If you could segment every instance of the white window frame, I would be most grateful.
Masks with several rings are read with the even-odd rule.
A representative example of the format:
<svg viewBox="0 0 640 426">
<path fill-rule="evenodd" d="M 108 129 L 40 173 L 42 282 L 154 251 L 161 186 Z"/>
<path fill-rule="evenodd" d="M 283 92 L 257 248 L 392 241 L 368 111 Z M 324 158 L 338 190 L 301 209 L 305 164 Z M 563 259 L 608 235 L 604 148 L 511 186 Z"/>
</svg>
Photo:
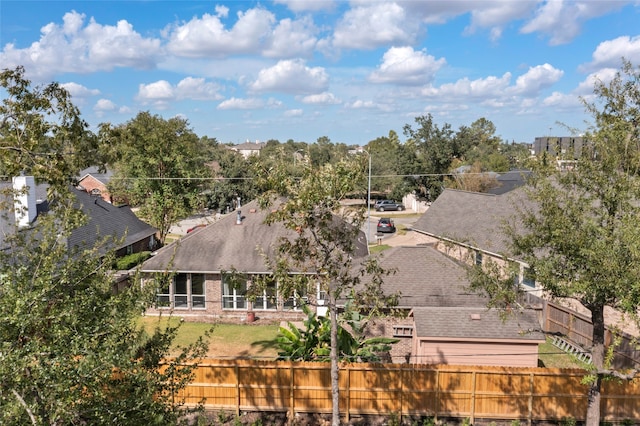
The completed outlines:
<svg viewBox="0 0 640 426">
<path fill-rule="evenodd" d="M 244 288 L 237 288 L 229 285 L 226 281 L 224 275 L 223 275 L 221 284 L 222 288 L 222 310 L 248 310 L 247 301 L 247 291 L 248 285 L 246 280 L 243 284 Z"/>
<path fill-rule="evenodd" d="M 189 282 L 190 298 L 191 308 L 195 310 L 202 309 L 206 309 L 206 278 L 205 274 L 189 274 Z M 194 281 L 194 276 L 202 277 L 202 293 L 195 293 L 193 285 Z"/>
</svg>

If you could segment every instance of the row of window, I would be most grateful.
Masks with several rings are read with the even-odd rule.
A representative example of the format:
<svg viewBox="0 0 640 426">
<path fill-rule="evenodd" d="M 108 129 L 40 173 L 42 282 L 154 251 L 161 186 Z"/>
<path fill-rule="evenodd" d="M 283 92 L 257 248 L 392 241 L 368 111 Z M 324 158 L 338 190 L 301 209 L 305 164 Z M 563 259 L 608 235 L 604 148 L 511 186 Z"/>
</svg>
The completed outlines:
<svg viewBox="0 0 640 426">
<path fill-rule="evenodd" d="M 528 287 L 532 288 L 536 287 L 535 277 L 532 269 L 527 267 L 521 266 L 518 274 L 514 274 L 514 284 L 521 284 Z M 476 251 L 474 260 L 476 265 L 483 265 L 483 255 L 481 251 Z"/>
<path fill-rule="evenodd" d="M 182 309 L 207 309 L 205 274 L 179 273 L 174 275 L 172 280 L 166 283 L 158 289 L 157 298 L 158 307 Z M 223 278 L 222 287 L 222 308 L 233 310 L 246 310 L 248 306 L 248 299 L 247 295 L 248 285 L 246 281 L 230 283 L 232 282 Z M 253 309 L 260 310 L 277 310 L 279 297 L 277 283 L 273 282 L 266 285 L 261 295 L 254 298 Z M 281 306 L 285 310 L 301 310 L 301 305 L 307 301 L 307 294 L 284 299 Z M 317 291 L 317 300 L 324 300 L 324 292 Z"/>
</svg>

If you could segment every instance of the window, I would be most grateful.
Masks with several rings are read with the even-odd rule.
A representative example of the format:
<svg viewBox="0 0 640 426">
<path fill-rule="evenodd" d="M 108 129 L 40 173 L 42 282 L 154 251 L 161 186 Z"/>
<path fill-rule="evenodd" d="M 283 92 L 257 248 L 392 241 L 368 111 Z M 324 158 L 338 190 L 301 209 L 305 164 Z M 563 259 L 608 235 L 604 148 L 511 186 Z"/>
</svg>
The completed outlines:
<svg viewBox="0 0 640 426">
<path fill-rule="evenodd" d="M 393 328 L 393 336 L 396 337 L 412 337 L 413 335 L 413 326 L 409 325 L 394 325 Z"/>
<path fill-rule="evenodd" d="M 178 273 L 170 280 L 166 278 L 162 280 L 162 284 L 159 287 L 157 293 L 157 306 L 160 308 L 170 308 L 183 309 L 196 308 L 203 309 L 206 307 L 205 292 L 205 274 L 196 274 Z"/>
<path fill-rule="evenodd" d="M 188 278 L 187 274 L 176 274 L 174 278 L 174 287 L 173 291 L 174 301 L 174 307 L 183 309 L 188 307 L 188 295 L 187 291 L 188 283 Z"/>
<path fill-rule="evenodd" d="M 166 279 L 163 278 L 157 291 L 157 306 L 162 308 L 163 307 L 171 307 L 170 290 L 170 282 Z"/>
<path fill-rule="evenodd" d="M 522 284 L 528 287 L 530 287 L 534 288 L 535 286 L 535 280 L 534 271 L 530 268 L 524 268 L 523 276 L 522 280 Z"/>
<path fill-rule="evenodd" d="M 295 291 L 293 296 L 288 299 L 284 301 L 283 308 L 286 310 L 301 310 L 303 306 L 308 303 L 307 288 L 303 288 Z"/>
<path fill-rule="evenodd" d="M 246 280 L 236 278 L 231 279 L 229 275 L 224 275 L 222 284 L 223 288 L 223 309 L 246 309 L 247 307 L 246 300 L 247 284 Z"/>
<path fill-rule="evenodd" d="M 191 274 L 191 304 L 192 308 L 204 309 L 206 307 L 205 300 L 205 278 L 204 274 Z"/>
<path fill-rule="evenodd" d="M 275 280 L 267 283 L 265 288 L 260 296 L 256 297 L 253 305 L 254 309 L 263 310 L 273 310 L 277 309 L 277 284 Z"/>
</svg>

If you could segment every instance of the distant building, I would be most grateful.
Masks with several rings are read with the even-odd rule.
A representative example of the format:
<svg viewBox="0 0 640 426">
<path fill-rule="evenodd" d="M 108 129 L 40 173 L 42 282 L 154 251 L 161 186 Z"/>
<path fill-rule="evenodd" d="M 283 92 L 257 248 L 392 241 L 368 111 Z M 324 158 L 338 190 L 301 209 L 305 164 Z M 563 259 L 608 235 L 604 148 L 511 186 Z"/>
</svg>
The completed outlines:
<svg viewBox="0 0 640 426">
<path fill-rule="evenodd" d="M 245 159 L 249 158 L 252 155 L 259 155 L 262 148 L 266 147 L 266 143 L 262 143 L 258 141 L 254 142 L 246 141 L 245 143 L 232 146 L 230 146 L 230 149 L 239 153 L 242 154 Z"/>
<path fill-rule="evenodd" d="M 567 160 L 575 160 L 579 158 L 582 148 L 585 143 L 584 137 L 580 136 L 553 137 L 548 136 L 543 137 L 536 137 L 533 146 L 533 151 L 534 155 L 538 156 L 544 153 Z"/>
</svg>

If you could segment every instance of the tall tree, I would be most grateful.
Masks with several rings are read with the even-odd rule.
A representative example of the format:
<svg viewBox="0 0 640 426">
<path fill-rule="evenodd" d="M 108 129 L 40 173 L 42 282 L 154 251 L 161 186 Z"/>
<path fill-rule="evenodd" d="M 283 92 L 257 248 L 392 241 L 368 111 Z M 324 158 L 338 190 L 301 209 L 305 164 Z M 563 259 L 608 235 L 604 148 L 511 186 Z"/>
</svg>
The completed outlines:
<svg viewBox="0 0 640 426">
<path fill-rule="evenodd" d="M 57 184 L 68 184 L 84 167 L 101 164 L 97 155 L 97 146 L 95 137 L 88 129 L 88 125 L 80 116 L 79 110 L 72 102 L 69 93 L 56 82 L 41 86 L 34 87 L 25 76 L 25 71 L 23 67 L 12 69 L 4 69 L 0 75 L 0 85 L 6 93 L 0 106 L 0 173 L 9 176 L 16 176 L 23 172 L 33 176 L 38 180 L 46 179 Z"/>
<path fill-rule="evenodd" d="M 188 122 L 181 118 L 164 119 L 148 112 L 140 112 L 136 117 L 123 125 L 113 127 L 108 123 L 102 123 L 99 134 L 102 147 L 115 171 L 115 175 L 110 183 L 110 191 L 114 196 L 123 199 L 140 208 L 140 215 L 159 230 L 159 241 L 163 244 L 171 226 L 178 220 L 189 215 L 196 209 L 204 205 L 203 191 L 203 179 L 211 176 L 209 170 L 204 166 L 206 148 L 188 126 Z"/>
<path fill-rule="evenodd" d="M 347 297 L 360 282 L 361 277 L 366 273 L 370 274 L 371 283 L 368 288 L 380 295 L 384 294 L 380 289 L 385 272 L 378 265 L 375 259 L 364 259 L 357 250 L 364 240 L 361 229 L 364 219 L 364 209 L 343 209 L 340 202 L 364 182 L 364 163 L 359 156 L 352 161 L 341 161 L 334 165 L 326 164 L 320 168 L 306 167 L 304 174 L 299 180 L 287 174 L 285 168 L 258 170 L 259 183 L 263 190 L 262 203 L 268 205 L 276 196 L 285 197 L 284 201 L 267 217 L 268 223 L 280 222 L 287 228 L 295 231 L 297 236 L 293 239 L 283 238 L 278 247 L 279 257 L 269 262 L 279 285 L 278 292 L 285 298 L 303 294 L 316 294 L 316 284 L 326 295 L 325 305 L 328 309 L 330 324 L 330 347 L 332 398 L 332 424 L 338 426 L 340 422 L 338 375 L 339 346 L 338 301 Z M 292 274 L 296 270 L 309 275 Z"/>
<path fill-rule="evenodd" d="M 551 297 L 575 299 L 590 311 L 593 324 L 590 349 L 593 363 L 588 392 L 587 426 L 597 426 L 600 420 L 601 383 L 605 377 L 632 378 L 637 371 L 623 372 L 612 369 L 608 355 L 613 348 L 605 346 L 605 306 L 616 309 L 638 322 L 638 307 L 640 303 L 640 228 L 637 221 L 640 216 L 640 90 L 640 69 L 634 69 L 627 61 L 610 83 L 598 82 L 595 87 L 596 102 L 585 104 L 594 117 L 596 123 L 586 137 L 587 146 L 583 147 L 581 157 L 573 169 L 566 171 L 557 171 L 548 167 L 538 169 L 527 195 L 533 203 L 530 209 L 520 209 L 521 228 L 511 225 L 508 229 L 513 241 L 513 254 L 522 258 L 532 269 L 538 282 Z M 486 275 L 478 274 L 474 280 L 474 286 L 489 294 L 495 303 L 497 299 L 514 300 L 515 287 L 507 280 L 487 279 Z"/>
<path fill-rule="evenodd" d="M 0 401 L 0 425 L 121 424 L 177 424 L 181 414 L 172 396 L 191 380 L 191 368 L 182 369 L 177 363 L 202 355 L 205 346 L 201 342 L 187 349 L 173 362 L 162 364 L 176 333 L 176 328 L 159 329 L 149 336 L 139 325 L 139 316 L 154 299 L 137 286 L 120 293 L 113 292 L 110 266 L 114 257 L 106 240 L 101 246 L 86 249 L 70 248 L 65 243 L 70 231 L 84 222 L 83 214 L 76 209 L 69 188 L 69 182 L 83 162 L 82 153 L 86 142 L 84 125 L 66 92 L 54 83 L 46 90 L 32 89 L 20 70 L 2 72 L 2 86 L 11 95 L 4 99 L 0 119 L 9 131 L 0 135 L 0 146 L 9 147 L 0 158 L 5 171 L 25 170 L 49 185 L 54 198 L 50 200 L 50 212 L 37 218 L 28 228 L 16 229 L 10 220 L 15 192 L 9 187 L 1 190 L 0 207 L 2 227 L 2 249 L 0 253 Z"/>
</svg>

